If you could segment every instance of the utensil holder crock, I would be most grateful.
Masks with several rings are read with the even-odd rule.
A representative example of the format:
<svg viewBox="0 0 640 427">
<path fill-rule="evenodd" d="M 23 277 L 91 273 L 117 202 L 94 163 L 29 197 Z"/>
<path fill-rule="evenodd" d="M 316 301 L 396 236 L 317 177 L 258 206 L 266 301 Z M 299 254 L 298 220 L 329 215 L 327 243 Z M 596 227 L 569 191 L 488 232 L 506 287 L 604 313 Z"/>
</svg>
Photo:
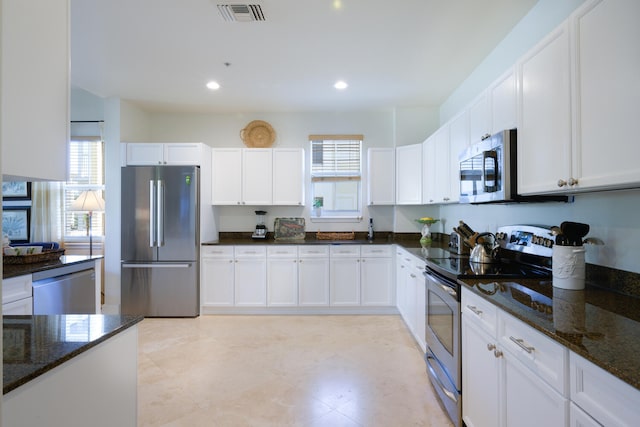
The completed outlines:
<svg viewBox="0 0 640 427">
<path fill-rule="evenodd" d="M 553 245 L 552 264 L 553 286 L 564 289 L 577 290 L 585 289 L 585 250 L 584 246 L 569 246 Z"/>
</svg>

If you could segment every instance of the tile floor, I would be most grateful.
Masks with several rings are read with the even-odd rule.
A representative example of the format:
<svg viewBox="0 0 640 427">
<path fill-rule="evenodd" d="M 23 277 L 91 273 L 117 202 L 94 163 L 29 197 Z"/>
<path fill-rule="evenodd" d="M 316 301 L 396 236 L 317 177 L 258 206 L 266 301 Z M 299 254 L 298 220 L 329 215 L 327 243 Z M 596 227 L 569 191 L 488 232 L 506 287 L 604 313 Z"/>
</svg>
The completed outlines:
<svg viewBox="0 0 640 427">
<path fill-rule="evenodd" d="M 262 427 L 281 426 L 324 427 L 451 426 L 429 385 L 420 351 L 399 316 L 271 316 L 201 316 L 195 319 L 145 319 L 139 327 L 139 426 L 205 426 Z"/>
</svg>

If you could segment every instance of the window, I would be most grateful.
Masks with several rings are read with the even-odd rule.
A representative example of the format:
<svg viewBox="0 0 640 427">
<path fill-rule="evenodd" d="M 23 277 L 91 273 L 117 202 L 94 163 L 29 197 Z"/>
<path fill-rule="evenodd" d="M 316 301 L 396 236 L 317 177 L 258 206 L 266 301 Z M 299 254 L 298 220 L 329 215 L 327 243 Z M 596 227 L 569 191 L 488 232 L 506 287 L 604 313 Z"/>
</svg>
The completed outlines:
<svg viewBox="0 0 640 427">
<path fill-rule="evenodd" d="M 69 177 L 64 187 L 64 230 L 65 240 L 73 240 L 88 235 L 88 212 L 76 212 L 69 210 L 70 206 L 83 190 L 99 190 L 104 191 L 104 144 L 100 137 L 73 137 L 69 143 Z M 104 215 L 101 211 L 92 214 L 91 232 L 93 236 L 104 236 Z"/>
<path fill-rule="evenodd" d="M 323 217 L 361 217 L 361 150 L 363 135 L 309 135 L 311 146 L 311 185 L 313 200 L 312 218 Z"/>
</svg>

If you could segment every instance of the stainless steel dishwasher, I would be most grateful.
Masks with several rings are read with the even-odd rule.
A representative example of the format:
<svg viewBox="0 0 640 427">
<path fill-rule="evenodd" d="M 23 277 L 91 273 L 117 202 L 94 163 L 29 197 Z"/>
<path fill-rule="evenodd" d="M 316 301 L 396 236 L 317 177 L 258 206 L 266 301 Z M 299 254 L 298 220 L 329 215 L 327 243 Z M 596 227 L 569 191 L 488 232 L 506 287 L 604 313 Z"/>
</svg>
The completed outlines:
<svg viewBox="0 0 640 427">
<path fill-rule="evenodd" d="M 33 274 L 33 314 L 96 314 L 95 279 L 94 263 L 81 263 L 38 272 Z"/>
</svg>

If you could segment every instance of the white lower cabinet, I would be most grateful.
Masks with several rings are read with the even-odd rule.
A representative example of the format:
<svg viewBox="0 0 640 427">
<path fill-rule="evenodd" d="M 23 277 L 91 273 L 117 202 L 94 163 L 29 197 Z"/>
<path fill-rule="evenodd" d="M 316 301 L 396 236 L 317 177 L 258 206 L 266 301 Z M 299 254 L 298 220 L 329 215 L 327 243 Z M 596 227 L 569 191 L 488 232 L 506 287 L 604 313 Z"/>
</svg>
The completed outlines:
<svg viewBox="0 0 640 427">
<path fill-rule="evenodd" d="M 360 255 L 360 246 L 356 245 L 339 245 L 330 247 L 330 304 L 333 306 L 349 306 L 360 305 L 360 291 L 361 273 L 360 266 L 361 262 Z"/>
<path fill-rule="evenodd" d="M 637 426 L 640 419 L 640 391 L 575 353 L 570 352 L 570 390 L 571 400 L 581 409 L 598 423 L 605 426 L 614 426 L 618 427 L 631 426 Z M 576 425 L 573 421 L 571 425 Z"/>
<path fill-rule="evenodd" d="M 296 246 L 274 246 L 272 247 L 267 247 L 267 306 L 280 307 L 298 306 L 298 251 Z"/>
<path fill-rule="evenodd" d="M 235 267 L 234 294 L 236 306 L 266 306 L 266 248 L 263 246 L 235 246 Z"/>
<path fill-rule="evenodd" d="M 600 427 L 603 426 L 596 421 L 579 407 L 575 403 L 571 402 L 570 405 L 570 420 L 569 427 Z"/>
<path fill-rule="evenodd" d="M 425 303 L 425 279 L 422 273 L 425 267 L 423 260 L 418 258 L 401 248 L 397 248 L 396 253 L 396 296 L 397 306 L 404 321 L 423 351 L 426 351 L 425 335 L 426 331 L 425 316 L 426 316 Z"/>
<path fill-rule="evenodd" d="M 361 246 L 361 254 L 360 293 L 361 297 L 360 301 L 362 306 L 394 306 L 394 300 L 393 265 L 392 256 L 392 245 L 376 245 L 374 246 Z"/>
<path fill-rule="evenodd" d="M 234 304 L 234 250 L 233 246 L 203 246 L 201 249 L 201 303 L 202 307 L 232 307 Z"/>
<path fill-rule="evenodd" d="M 462 362 L 463 388 L 463 420 L 468 427 L 496 426 L 566 426 L 569 419 L 569 401 L 566 385 L 568 350 L 561 345 L 520 321 L 503 312 L 470 291 L 462 288 Z"/>
<path fill-rule="evenodd" d="M 32 284 L 32 274 L 20 276 L 4 279 L 2 282 L 2 315 L 31 315 L 33 311 Z"/>
<path fill-rule="evenodd" d="M 329 306 L 329 298 L 330 266 L 328 246 L 320 245 L 307 247 L 299 246 L 299 251 L 298 280 L 299 306 Z"/>
</svg>

